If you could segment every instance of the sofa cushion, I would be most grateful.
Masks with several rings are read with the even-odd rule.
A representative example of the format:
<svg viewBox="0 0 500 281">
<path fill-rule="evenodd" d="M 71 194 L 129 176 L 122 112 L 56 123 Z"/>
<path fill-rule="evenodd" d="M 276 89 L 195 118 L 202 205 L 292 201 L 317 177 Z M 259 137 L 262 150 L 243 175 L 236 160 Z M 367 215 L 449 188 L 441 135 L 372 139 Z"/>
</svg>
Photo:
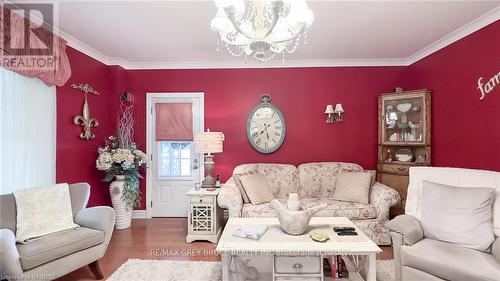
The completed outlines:
<svg viewBox="0 0 500 281">
<path fill-rule="evenodd" d="M 257 174 L 257 171 L 253 170 L 255 171 L 251 171 L 243 173 L 237 174 L 233 174 L 234 183 L 235 183 L 239 190 L 242 197 L 244 203 L 250 203 L 250 201 L 241 181 L 240 177 L 242 176 L 254 174 Z"/>
<path fill-rule="evenodd" d="M 337 175 L 342 172 L 363 171 L 362 167 L 356 164 L 351 163 L 333 162 L 322 162 L 318 163 L 310 163 L 299 165 L 298 170 L 300 181 L 299 192 L 299 196 L 303 198 L 311 198 L 332 197 L 335 190 Z"/>
<path fill-rule="evenodd" d="M 83 227 L 81 227 L 76 229 L 50 235 L 33 240 L 26 244 L 16 244 L 20 256 L 21 268 L 25 271 L 46 263 L 99 244 L 104 241 L 104 233 L 105 232 Z"/>
<path fill-rule="evenodd" d="M 500 172 L 482 170 L 455 168 L 431 167 L 411 167 L 405 208 L 405 213 L 413 216 L 420 220 L 422 219 L 422 207 L 421 202 L 423 181 L 426 180 L 438 183 L 459 187 L 474 188 L 474 187 L 485 188 L 496 188 L 496 197 L 493 209 L 493 222 L 495 235 L 500 237 Z"/>
<path fill-rule="evenodd" d="M 401 246 L 401 259 L 402 265 L 417 269 L 447 280 L 492 280 L 497 280 L 500 275 L 500 264 L 497 263 L 494 257 L 490 254 L 479 251 L 432 239 L 425 238 L 411 246 Z"/>
<path fill-rule="evenodd" d="M 68 184 L 64 183 L 62 184 L 57 184 L 24 189 L 13 192 L 16 203 L 16 241 L 23 243 L 31 239 L 58 232 L 71 229 L 78 227 L 73 221 L 73 216 L 70 193 Z"/>
<path fill-rule="evenodd" d="M 336 200 L 354 202 L 365 203 L 369 203 L 369 194 L 371 185 L 372 175 L 371 171 L 361 172 L 357 172 L 339 173 L 336 180 L 336 188 L 332 197 Z"/>
<path fill-rule="evenodd" d="M 246 173 L 244 172 L 256 171 L 260 174 L 265 175 L 273 191 L 274 198 L 287 198 L 289 193 L 297 193 L 299 184 L 298 170 L 295 166 L 287 164 L 264 164 L 261 163 L 257 164 L 245 164 L 237 166 L 233 171 L 233 174 Z"/>
<path fill-rule="evenodd" d="M 268 203 L 274 199 L 272 190 L 265 175 L 260 174 L 256 173 L 257 174 L 249 174 L 243 175 L 239 178 L 244 189 L 251 203 L 256 205 L 263 203 Z"/>
<path fill-rule="evenodd" d="M 422 192 L 422 226 L 425 237 L 451 243 L 478 250 L 485 251 L 490 247 L 494 240 L 493 225 L 492 221 L 493 217 L 493 212 L 492 208 L 495 197 L 495 189 L 489 188 L 467 188 L 450 186 L 427 181 L 424 181 Z"/>
<path fill-rule="evenodd" d="M 308 207 L 316 206 L 322 204 L 327 204 L 327 208 L 316 213 L 315 216 L 322 217 L 326 217 L 339 216 L 357 220 L 368 219 L 372 219 L 377 217 L 377 210 L 373 205 L 369 204 L 356 203 L 350 202 L 340 201 L 324 198 L 305 198 L 300 200 Z M 276 217 L 275 211 L 271 208 L 269 203 L 259 204 L 261 205 L 244 204 L 242 210 L 242 217 Z M 286 204 L 286 199 L 280 199 L 281 203 Z"/>
</svg>

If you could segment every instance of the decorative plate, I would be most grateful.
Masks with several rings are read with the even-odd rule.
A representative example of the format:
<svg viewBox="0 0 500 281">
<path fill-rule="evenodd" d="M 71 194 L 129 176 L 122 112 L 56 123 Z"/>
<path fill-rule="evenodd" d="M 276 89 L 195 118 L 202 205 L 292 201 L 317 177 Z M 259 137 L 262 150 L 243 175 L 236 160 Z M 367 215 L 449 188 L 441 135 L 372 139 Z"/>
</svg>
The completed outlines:
<svg viewBox="0 0 500 281">
<path fill-rule="evenodd" d="M 312 231 L 310 234 L 311 239 L 318 242 L 325 242 L 330 239 L 329 235 L 326 233 L 322 231 L 318 231 L 318 230 L 316 231 Z"/>
<path fill-rule="evenodd" d="M 413 157 L 413 154 L 411 150 L 409 149 L 404 148 L 402 149 L 398 149 L 395 153 L 395 158 L 397 161 L 404 162 L 408 162 L 412 161 Z"/>
<path fill-rule="evenodd" d="M 400 103 L 402 104 L 398 104 L 397 107 L 398 111 L 399 111 L 404 113 L 409 111 L 413 106 L 411 103 Z"/>
</svg>

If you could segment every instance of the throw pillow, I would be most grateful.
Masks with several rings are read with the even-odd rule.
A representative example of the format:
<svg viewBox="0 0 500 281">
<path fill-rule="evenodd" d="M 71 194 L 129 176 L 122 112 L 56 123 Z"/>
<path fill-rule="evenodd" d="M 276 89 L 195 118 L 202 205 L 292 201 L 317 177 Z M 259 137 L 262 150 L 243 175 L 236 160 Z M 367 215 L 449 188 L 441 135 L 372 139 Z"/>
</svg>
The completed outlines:
<svg viewBox="0 0 500 281">
<path fill-rule="evenodd" d="M 493 222 L 493 206 L 495 193 L 495 189 L 489 188 L 470 188 L 456 187 L 427 181 L 423 181 L 422 194 L 422 225 L 424 232 L 424 236 L 433 239 L 451 243 L 470 248 L 482 251 L 486 251 L 494 241 Z"/>
<path fill-rule="evenodd" d="M 16 220 L 16 241 L 23 243 L 29 242 L 29 240 L 35 238 L 62 231 L 79 227 L 73 221 L 71 201 L 68 184 L 57 184 L 48 186 L 20 190 L 13 193 L 15 198 L 17 215 Z"/>
<path fill-rule="evenodd" d="M 240 178 L 243 187 L 251 203 L 255 205 L 272 201 L 274 198 L 272 188 L 269 183 L 265 175 L 259 174 L 252 174 L 248 175 L 241 175 Z"/>
<path fill-rule="evenodd" d="M 246 193 L 245 189 L 244 189 L 240 179 L 241 176 L 257 174 L 257 171 L 249 171 L 249 172 L 238 174 L 234 174 L 233 177 L 235 183 L 239 190 L 242 197 L 244 203 L 250 203 L 250 201 L 247 194 Z"/>
<path fill-rule="evenodd" d="M 371 184 L 372 177 L 372 173 L 368 171 L 363 171 L 361 172 L 354 172 L 338 173 L 336 181 L 336 188 L 333 195 L 334 200 L 355 202 L 362 203 L 369 203 L 369 195 Z"/>
</svg>

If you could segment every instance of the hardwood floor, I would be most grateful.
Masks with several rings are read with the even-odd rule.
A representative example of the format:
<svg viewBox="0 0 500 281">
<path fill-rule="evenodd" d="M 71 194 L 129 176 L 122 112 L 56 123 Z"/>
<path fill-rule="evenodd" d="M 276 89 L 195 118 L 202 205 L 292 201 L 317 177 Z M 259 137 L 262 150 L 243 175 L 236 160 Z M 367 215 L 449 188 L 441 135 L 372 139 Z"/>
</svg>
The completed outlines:
<svg viewBox="0 0 500 281">
<path fill-rule="evenodd" d="M 186 243 L 185 239 L 187 232 L 187 227 L 186 218 L 156 218 L 152 219 L 137 219 L 133 220 L 131 228 L 124 230 L 115 230 L 106 254 L 99 262 L 101 270 L 104 276 L 104 280 L 108 277 L 125 262 L 129 259 L 155 259 L 178 260 L 209 261 L 219 261 L 220 257 L 215 252 L 215 244 L 207 242 L 200 242 Z M 85 281 L 95 280 L 89 268 L 84 267 L 56 280 L 60 281 Z M 383 252 L 376 256 L 379 259 L 392 259 L 392 247 L 382 247 Z"/>
</svg>

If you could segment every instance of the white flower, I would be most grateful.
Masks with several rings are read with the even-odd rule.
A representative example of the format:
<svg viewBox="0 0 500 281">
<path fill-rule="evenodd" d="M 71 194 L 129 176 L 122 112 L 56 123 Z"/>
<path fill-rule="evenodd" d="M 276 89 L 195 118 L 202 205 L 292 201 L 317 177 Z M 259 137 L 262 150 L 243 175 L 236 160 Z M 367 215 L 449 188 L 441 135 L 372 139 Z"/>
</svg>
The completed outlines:
<svg viewBox="0 0 500 281">
<path fill-rule="evenodd" d="M 99 155 L 98 160 L 99 162 L 104 163 L 110 163 L 112 162 L 112 158 L 111 154 L 107 152 L 103 152 L 103 153 Z"/>
<path fill-rule="evenodd" d="M 134 154 L 136 158 L 139 162 L 140 165 L 147 163 L 149 160 L 149 159 L 148 155 L 140 150 L 134 150 L 132 153 Z"/>
<path fill-rule="evenodd" d="M 120 148 L 113 151 L 112 152 L 112 158 L 115 163 L 121 163 L 125 161 L 130 161 L 130 162 L 134 161 L 134 156 L 129 149 L 120 149 Z"/>
<path fill-rule="evenodd" d="M 103 163 L 98 160 L 96 160 L 96 168 L 99 170 L 105 171 L 110 169 L 112 165 L 111 162 L 105 163 Z"/>
</svg>

